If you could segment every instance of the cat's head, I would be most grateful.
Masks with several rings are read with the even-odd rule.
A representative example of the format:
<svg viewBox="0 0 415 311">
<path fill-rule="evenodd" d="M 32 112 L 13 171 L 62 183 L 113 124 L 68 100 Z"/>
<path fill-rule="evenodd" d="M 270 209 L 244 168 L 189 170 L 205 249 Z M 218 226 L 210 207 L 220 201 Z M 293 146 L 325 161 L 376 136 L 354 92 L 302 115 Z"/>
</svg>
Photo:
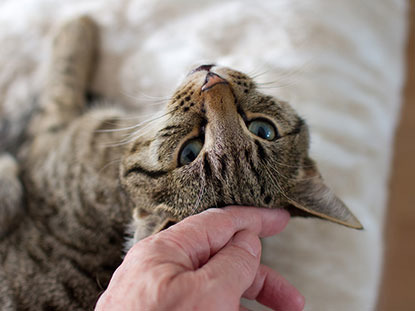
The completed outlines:
<svg viewBox="0 0 415 311">
<path fill-rule="evenodd" d="M 240 205 L 288 209 L 292 215 L 315 216 L 355 228 L 363 228 L 359 222 L 342 202 L 324 183 L 313 160 L 308 157 L 309 134 L 307 125 L 287 103 L 259 92 L 254 81 L 243 73 L 222 67 L 204 65 L 193 70 L 179 87 L 168 104 L 165 114 L 151 124 L 145 132 L 130 145 L 121 166 L 121 182 L 136 207 L 135 218 L 144 218 L 156 214 L 163 218 L 181 219 L 211 207 L 222 207 L 228 205 Z"/>
</svg>

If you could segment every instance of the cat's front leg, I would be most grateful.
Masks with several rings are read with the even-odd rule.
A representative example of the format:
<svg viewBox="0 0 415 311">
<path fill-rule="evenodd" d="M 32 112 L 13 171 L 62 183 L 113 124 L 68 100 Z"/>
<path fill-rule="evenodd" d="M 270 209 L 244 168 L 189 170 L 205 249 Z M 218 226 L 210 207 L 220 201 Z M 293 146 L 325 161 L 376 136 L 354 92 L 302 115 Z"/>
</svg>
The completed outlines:
<svg viewBox="0 0 415 311">
<path fill-rule="evenodd" d="M 85 94 L 90 83 L 96 57 L 98 41 L 98 30 L 93 20 L 88 17 L 84 16 L 79 18 L 72 20 L 63 25 L 57 34 L 53 42 L 51 59 L 46 83 L 40 97 L 40 112 L 36 115 L 31 127 L 32 133 L 38 134 L 44 132 L 56 132 L 64 128 L 84 111 L 85 101 Z"/>
</svg>

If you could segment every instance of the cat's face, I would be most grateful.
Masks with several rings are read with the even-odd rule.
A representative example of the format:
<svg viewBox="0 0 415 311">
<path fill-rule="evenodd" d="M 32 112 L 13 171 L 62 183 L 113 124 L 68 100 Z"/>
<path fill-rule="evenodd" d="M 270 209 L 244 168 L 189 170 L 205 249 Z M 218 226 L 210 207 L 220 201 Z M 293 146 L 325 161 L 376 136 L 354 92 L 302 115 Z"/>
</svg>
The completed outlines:
<svg viewBox="0 0 415 311">
<path fill-rule="evenodd" d="M 145 134 L 131 144 L 121 167 L 121 181 L 137 208 L 136 217 L 144 217 L 157 209 L 178 220 L 211 207 L 222 207 L 228 205 L 244 205 L 275 208 L 280 207 L 288 209 L 292 214 L 311 214 L 357 228 L 362 226 L 342 203 L 325 186 L 313 162 L 308 156 L 309 141 L 307 125 L 288 104 L 259 92 L 253 80 L 244 74 L 227 68 L 205 65 L 191 72 L 175 93 L 168 105 L 166 115 L 155 121 Z"/>
</svg>

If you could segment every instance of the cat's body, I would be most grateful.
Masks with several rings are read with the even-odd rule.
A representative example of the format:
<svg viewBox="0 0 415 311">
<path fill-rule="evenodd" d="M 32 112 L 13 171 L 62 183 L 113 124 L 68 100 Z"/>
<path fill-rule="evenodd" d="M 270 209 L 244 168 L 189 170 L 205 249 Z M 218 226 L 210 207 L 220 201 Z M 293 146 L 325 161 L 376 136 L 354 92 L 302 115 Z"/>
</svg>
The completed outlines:
<svg viewBox="0 0 415 311">
<path fill-rule="evenodd" d="M 324 185 L 313 162 L 308 156 L 308 130 L 303 120 L 286 104 L 256 91 L 255 83 L 244 74 L 232 70 L 211 65 L 202 66 L 190 74 L 171 99 L 166 113 L 136 134 L 132 131 L 129 143 L 118 144 L 125 138 L 124 132 L 111 130 L 125 127 L 124 112 L 112 109 L 95 109 L 86 112 L 84 94 L 89 84 L 96 45 L 96 28 L 88 18 L 81 18 L 65 26 L 56 39 L 48 83 L 41 97 L 40 109 L 33 117 L 28 128 L 28 138 L 19 153 L 20 178 L 25 194 L 11 203 L 0 197 L 0 209 L 7 207 L 11 216 L 0 221 L 10 225 L 0 232 L 0 304 L 3 310 L 79 310 L 92 309 L 99 295 L 105 288 L 113 272 L 121 261 L 127 226 L 134 232 L 134 242 L 160 229 L 171 221 L 175 222 L 210 207 L 232 204 L 287 208 L 293 215 L 308 213 L 360 229 L 360 224 L 340 201 Z"/>
</svg>

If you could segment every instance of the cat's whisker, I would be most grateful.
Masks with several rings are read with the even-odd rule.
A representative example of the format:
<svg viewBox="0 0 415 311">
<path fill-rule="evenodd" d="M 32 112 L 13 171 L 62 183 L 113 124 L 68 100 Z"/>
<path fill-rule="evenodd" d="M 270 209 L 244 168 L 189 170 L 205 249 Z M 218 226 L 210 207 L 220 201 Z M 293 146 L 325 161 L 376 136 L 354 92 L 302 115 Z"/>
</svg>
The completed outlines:
<svg viewBox="0 0 415 311">
<path fill-rule="evenodd" d="M 276 187 L 278 191 L 282 196 L 288 200 L 291 200 L 282 188 L 278 182 L 277 178 L 269 171 L 269 167 L 267 166 L 265 167 L 266 173 L 267 175 L 274 184 Z"/>
<path fill-rule="evenodd" d="M 143 117 L 141 113 L 140 115 L 132 116 L 116 116 L 111 119 L 119 121 L 132 120 L 141 120 Z"/>
<path fill-rule="evenodd" d="M 105 144 L 102 146 L 107 147 L 118 147 L 130 144 L 131 143 L 134 141 L 135 141 L 144 135 L 137 135 L 133 137 L 131 137 L 131 135 L 126 134 L 127 138 L 124 139 L 120 141 L 115 143 Z"/>
<path fill-rule="evenodd" d="M 152 122 L 156 121 L 162 118 L 168 114 L 169 113 L 166 113 L 148 122 L 146 122 L 139 128 L 135 131 L 130 134 L 129 136 L 130 136 L 132 140 L 135 140 L 145 135 L 146 134 L 145 131 L 152 126 L 153 126 L 153 124 Z"/>
<path fill-rule="evenodd" d="M 154 117 L 153 119 L 142 121 L 134 125 L 128 127 L 113 129 L 98 130 L 95 132 L 110 132 L 127 131 L 142 127 L 154 121 L 159 119 L 164 116 L 168 114 L 168 112 L 159 116 Z M 142 114 L 141 119 L 145 118 L 145 115 L 143 115 Z M 150 115 L 155 115 L 153 114 L 147 114 Z"/>
<path fill-rule="evenodd" d="M 265 167 L 264 165 L 265 169 L 267 175 L 276 187 L 279 192 L 286 198 L 288 199 L 288 197 L 286 194 L 278 181 L 278 177 L 282 176 L 277 172 L 274 175 L 273 172 L 269 170 L 271 169 L 270 166 L 267 162 L 267 164 Z"/>
<path fill-rule="evenodd" d="M 125 91 L 120 92 L 124 95 L 134 99 L 141 99 L 137 96 L 141 96 L 143 98 L 149 99 L 152 100 L 170 100 L 171 98 L 171 96 L 156 96 L 147 94 L 141 91 L 137 91 L 138 95 L 134 95 L 126 91 Z"/>
<path fill-rule="evenodd" d="M 164 113 L 162 113 L 158 116 L 154 117 L 153 119 L 144 121 L 133 127 L 132 129 L 137 128 L 137 130 L 126 134 L 127 137 L 121 141 L 104 145 L 107 147 L 117 147 L 125 145 L 130 143 L 138 139 L 147 133 L 142 133 L 148 128 L 153 125 L 152 123 L 170 114 L 171 112 L 172 111 L 168 111 Z"/>
<path fill-rule="evenodd" d="M 312 179 L 315 177 L 307 177 L 301 178 L 289 177 L 283 174 L 273 165 L 268 161 L 267 162 L 267 168 L 268 168 L 272 170 L 280 177 L 286 180 L 287 181 L 303 181 Z M 301 168 L 301 166 L 297 166 L 296 168 Z"/>
<path fill-rule="evenodd" d="M 98 175 L 99 175 L 107 168 L 112 165 L 121 163 L 122 161 L 122 159 L 120 158 L 118 159 L 117 159 L 110 161 L 98 170 Z"/>
<path fill-rule="evenodd" d="M 118 121 L 133 120 L 139 120 L 143 118 L 143 116 L 142 114 L 136 115 L 122 115 L 124 116 L 118 115 L 112 115 L 111 117 L 111 121 L 109 120 L 107 120 L 103 123 L 105 124 L 116 125 L 117 120 Z M 99 117 L 95 116 L 92 114 L 91 113 L 88 117 L 94 120 L 98 121 L 102 121 L 103 120 Z"/>
<path fill-rule="evenodd" d="M 299 74 L 307 72 L 308 68 L 311 64 L 311 61 L 306 61 L 308 62 L 305 62 L 300 66 L 294 69 L 278 71 L 273 81 L 266 81 L 262 82 L 256 81 L 256 85 L 258 86 L 271 85 L 275 84 L 276 85 L 280 84 L 279 88 L 280 87 L 285 87 L 289 86 L 294 85 L 297 83 L 298 79 L 295 78 L 299 76 Z M 256 80 L 259 76 L 254 78 Z M 276 68 L 275 70 L 272 71 L 276 71 Z"/>
<path fill-rule="evenodd" d="M 274 176 L 269 170 L 266 166 L 265 168 L 265 172 L 267 176 L 272 182 L 277 189 L 278 191 L 282 193 L 283 192 L 279 184 L 277 179 Z"/>
<path fill-rule="evenodd" d="M 269 171 L 270 167 L 271 168 L 273 167 L 271 165 L 267 165 L 266 168 L 267 174 L 270 179 L 274 182 L 276 186 L 281 195 L 288 201 L 290 201 L 296 203 L 300 205 L 296 200 L 288 196 L 286 192 L 281 188 L 278 182 L 276 177 L 270 172 Z"/>
<path fill-rule="evenodd" d="M 294 178 L 292 178 L 285 175 L 280 172 L 275 165 L 268 160 L 266 160 L 265 163 L 266 163 L 266 167 L 274 171 L 277 175 L 287 180 L 287 181 L 294 180 L 296 179 Z M 297 169 L 301 169 L 302 167 L 298 165 L 299 166 L 288 166 L 291 168 Z M 280 165 L 284 163 L 276 162 Z M 289 165 L 284 165 L 287 166 Z M 273 161 L 274 163 L 274 160 Z"/>
<path fill-rule="evenodd" d="M 292 82 L 270 86 L 263 86 L 259 85 L 258 88 L 262 90 L 273 89 L 279 89 L 289 87 L 297 84 L 299 82 L 297 81 L 292 81 Z"/>
<path fill-rule="evenodd" d="M 289 70 L 284 70 L 278 72 L 280 73 L 278 76 L 284 79 L 303 73 L 307 72 L 313 61 L 309 60 L 304 62 L 301 65 L 294 68 L 290 68 Z"/>
<path fill-rule="evenodd" d="M 277 175 L 278 176 L 282 178 L 283 178 L 288 181 L 293 180 L 293 178 L 288 177 L 281 173 L 280 172 L 275 166 L 271 166 L 273 165 L 267 161 L 266 162 L 266 167 L 274 171 Z"/>
<path fill-rule="evenodd" d="M 256 84 L 257 86 L 272 85 L 276 84 L 280 81 L 276 80 L 273 80 L 275 81 L 260 82 L 257 82 Z"/>
<path fill-rule="evenodd" d="M 257 73 L 248 74 L 248 75 L 251 79 L 255 80 L 260 77 L 266 74 L 271 70 L 268 69 L 266 70 L 264 70 Z"/>
<path fill-rule="evenodd" d="M 278 161 L 280 160 L 274 159 L 272 161 L 280 166 L 282 166 L 290 168 L 309 168 L 313 166 L 311 165 L 292 165 L 285 163 Z"/>
<path fill-rule="evenodd" d="M 299 82 L 296 80 L 292 80 L 286 79 L 288 80 L 277 80 L 262 82 L 257 82 L 256 85 L 258 89 L 265 89 L 282 88 L 295 85 Z"/>
<path fill-rule="evenodd" d="M 127 131 L 140 127 L 141 125 L 139 122 L 138 124 L 131 126 L 122 128 L 106 129 L 101 130 L 97 130 L 94 132 L 101 133 L 114 132 Z"/>
<path fill-rule="evenodd" d="M 250 78 L 254 80 L 257 78 L 267 74 L 272 71 L 274 71 L 270 66 L 270 65 L 266 63 L 262 63 L 260 64 L 259 64 L 252 70 L 248 72 L 247 73 L 247 74 Z"/>
<path fill-rule="evenodd" d="M 155 106 L 165 104 L 171 100 L 171 96 L 164 96 L 160 97 L 156 96 L 153 96 L 140 92 L 139 96 L 136 96 L 131 94 L 124 91 L 121 94 L 129 98 L 134 100 L 136 102 L 145 102 Z"/>
</svg>

